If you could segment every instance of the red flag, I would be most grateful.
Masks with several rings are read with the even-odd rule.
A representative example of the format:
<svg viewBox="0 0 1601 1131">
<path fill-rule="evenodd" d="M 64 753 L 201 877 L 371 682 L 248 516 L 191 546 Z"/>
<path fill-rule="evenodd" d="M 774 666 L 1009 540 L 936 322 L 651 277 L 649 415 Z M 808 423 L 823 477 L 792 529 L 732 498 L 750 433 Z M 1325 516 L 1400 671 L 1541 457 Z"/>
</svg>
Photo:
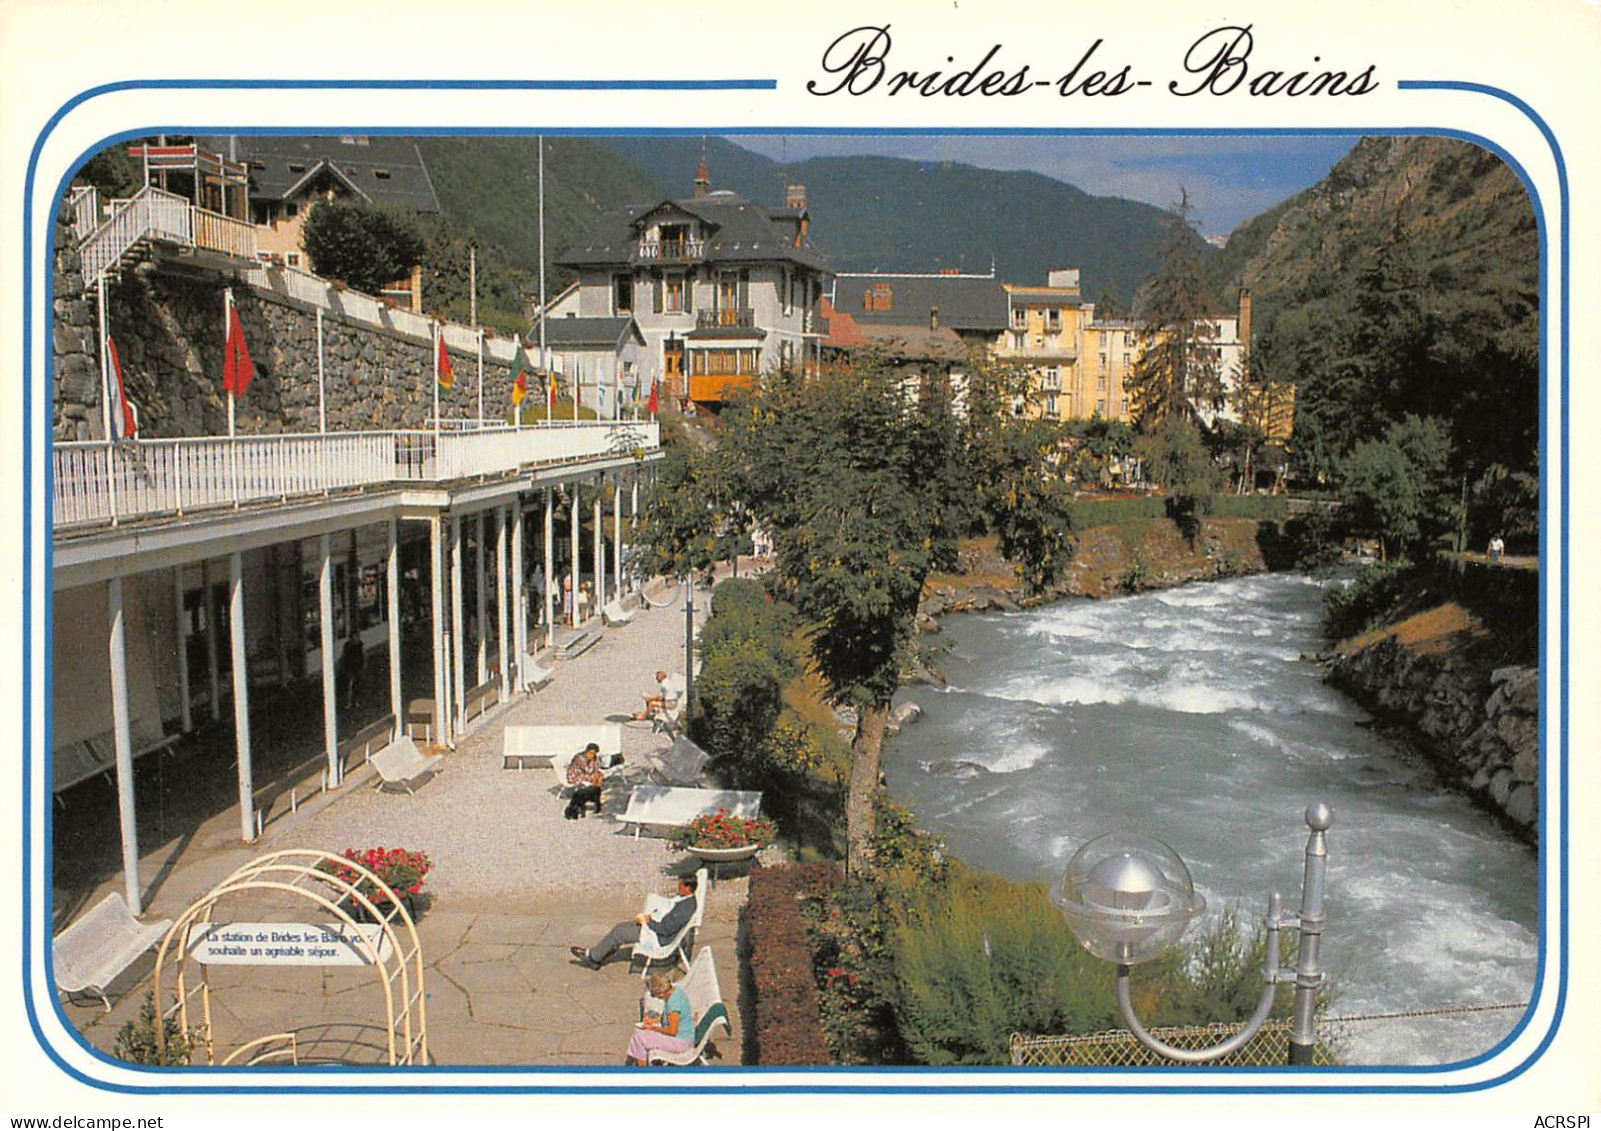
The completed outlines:
<svg viewBox="0 0 1601 1131">
<path fill-rule="evenodd" d="M 229 320 L 225 344 L 224 389 L 237 399 L 243 396 L 251 380 L 255 375 L 255 370 L 245 343 L 242 327 L 236 307 L 230 307 Z"/>
<path fill-rule="evenodd" d="M 123 385 L 119 362 L 113 339 L 108 335 L 106 339 L 106 346 L 110 364 L 109 413 L 114 438 L 120 440 L 137 438 L 138 428 L 137 413 L 132 403 L 127 399 Z"/>
<path fill-rule="evenodd" d="M 437 335 L 437 354 L 438 384 L 440 389 L 447 391 L 453 388 L 454 378 L 442 329 L 441 327 Z"/>
<path fill-rule="evenodd" d="M 648 401 L 648 411 L 653 417 L 658 411 L 658 383 L 653 381 L 651 392 Z"/>
<path fill-rule="evenodd" d="M 548 412 L 553 413 L 555 408 L 557 397 L 557 383 L 555 374 L 553 371 L 548 374 L 549 379 L 548 400 Z"/>
</svg>

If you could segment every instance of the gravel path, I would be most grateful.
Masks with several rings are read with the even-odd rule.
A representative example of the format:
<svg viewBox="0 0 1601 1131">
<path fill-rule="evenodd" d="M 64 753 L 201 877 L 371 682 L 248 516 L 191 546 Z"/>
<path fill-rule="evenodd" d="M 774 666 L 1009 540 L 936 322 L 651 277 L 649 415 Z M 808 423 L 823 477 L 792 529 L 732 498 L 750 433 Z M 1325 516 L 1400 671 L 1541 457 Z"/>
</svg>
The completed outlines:
<svg viewBox="0 0 1601 1131">
<path fill-rule="evenodd" d="M 638 709 L 658 670 L 683 670 L 684 618 L 681 596 L 666 608 L 642 608 L 629 626 L 603 629 L 600 642 L 573 660 L 554 662 L 555 678 L 540 692 L 501 709 L 471 731 L 447 757 L 442 771 L 415 792 L 374 791 L 366 779 L 350 781 L 342 798 L 319 811 L 269 827 L 258 849 L 317 847 L 337 852 L 349 847 L 398 846 L 425 851 L 434 863 L 426 885 L 437 901 L 458 906 L 491 901 L 499 897 L 618 887 L 633 893 L 662 886 L 659 880 L 683 855 L 669 852 L 661 838 L 635 837 L 608 816 L 626 807 L 628 783 L 607 786 L 605 815 L 567 822 L 549 770 L 508 771 L 502 768 L 502 734 L 507 725 L 588 723 L 619 719 Z M 627 722 L 622 729 L 625 777 L 644 772 L 648 754 L 665 749 L 669 741 L 642 722 Z M 697 623 L 709 609 L 709 592 L 696 590 Z"/>
</svg>

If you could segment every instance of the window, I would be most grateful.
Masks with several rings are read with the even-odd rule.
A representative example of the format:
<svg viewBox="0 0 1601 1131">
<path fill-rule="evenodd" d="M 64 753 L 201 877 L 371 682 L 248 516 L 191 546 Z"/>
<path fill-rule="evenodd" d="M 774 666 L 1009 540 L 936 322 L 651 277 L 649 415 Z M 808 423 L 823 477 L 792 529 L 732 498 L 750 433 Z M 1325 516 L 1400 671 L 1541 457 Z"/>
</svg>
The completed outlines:
<svg viewBox="0 0 1601 1131">
<path fill-rule="evenodd" d="M 1026 308 L 1014 308 L 1012 311 L 1012 325 L 1014 328 L 1023 329 L 1027 327 L 1027 312 Z"/>
<path fill-rule="evenodd" d="M 1126 347 L 1134 345 L 1135 341 L 1135 334 L 1131 331 L 1124 332 L 1124 344 Z"/>
<path fill-rule="evenodd" d="M 1046 415 L 1054 417 L 1059 415 L 1058 408 L 1058 398 L 1054 395 L 1047 395 L 1045 399 L 1045 411 Z"/>
<path fill-rule="evenodd" d="M 1026 334 L 1021 331 L 1016 331 L 1011 334 L 1011 348 L 1017 351 L 1021 351 L 1025 348 L 1026 342 Z"/>
<path fill-rule="evenodd" d="M 302 258 L 299 252 L 289 252 L 286 257 L 287 265 L 291 267 L 300 267 L 302 263 Z"/>
<path fill-rule="evenodd" d="M 1106 369 L 1108 362 L 1108 354 L 1103 350 L 1099 355 L 1099 366 L 1102 370 Z"/>
<path fill-rule="evenodd" d="M 1104 416 L 1105 408 L 1105 398 L 1097 399 L 1096 406 L 1096 413 Z"/>
<path fill-rule="evenodd" d="M 1125 351 L 1122 355 L 1122 366 L 1126 369 L 1131 365 L 1131 354 Z"/>
<path fill-rule="evenodd" d="M 634 286 L 632 277 L 627 275 L 619 275 L 614 277 L 614 312 L 620 314 L 631 313 L 633 309 L 634 294 L 633 290 Z"/>
<path fill-rule="evenodd" d="M 1060 309 L 1048 309 L 1045 314 L 1045 324 L 1047 332 L 1054 333 L 1059 333 L 1061 329 L 1062 321 Z"/>
<path fill-rule="evenodd" d="M 1106 387 L 1106 377 L 1102 375 L 1097 377 L 1097 391 L 1105 391 Z"/>
<path fill-rule="evenodd" d="M 682 274 L 666 275 L 664 282 L 664 311 L 670 313 L 686 311 L 685 293 L 686 287 L 685 278 Z"/>
<path fill-rule="evenodd" d="M 299 203 L 294 201 L 286 201 L 284 207 L 284 215 L 291 218 L 299 215 Z"/>
</svg>

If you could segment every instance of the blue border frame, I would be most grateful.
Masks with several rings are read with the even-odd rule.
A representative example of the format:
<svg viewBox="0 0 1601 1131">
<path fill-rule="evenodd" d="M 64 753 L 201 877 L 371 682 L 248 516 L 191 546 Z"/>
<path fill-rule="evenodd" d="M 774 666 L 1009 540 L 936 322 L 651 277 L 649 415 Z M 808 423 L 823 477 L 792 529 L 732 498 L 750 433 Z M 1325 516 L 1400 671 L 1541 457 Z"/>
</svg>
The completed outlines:
<svg viewBox="0 0 1601 1131">
<path fill-rule="evenodd" d="M 36 1011 L 30 970 L 33 932 L 31 899 L 23 899 L 22 980 L 29 1025 L 45 1054 L 70 1077 L 97 1089 L 125 1095 L 254 1094 L 271 1091 L 310 1095 L 395 1094 L 647 1094 L 655 1092 L 722 1094 L 1224 1094 L 1450 1094 L 1486 1090 L 1518 1077 L 1546 1052 L 1562 1022 L 1567 990 L 1569 889 L 1568 830 L 1568 706 L 1563 693 L 1558 717 L 1557 756 L 1561 795 L 1558 829 L 1561 955 L 1550 1030 L 1525 1060 L 1497 1077 L 1468 1084 L 1214 1085 L 1159 1085 L 1144 1081 L 1173 1077 L 1169 1068 L 1123 1070 L 1142 1077 L 1142 1083 L 1084 1085 L 1013 1082 L 962 1084 L 961 1077 L 1018 1072 L 1010 1068 L 740 1068 L 739 1078 L 776 1074 L 827 1077 L 815 1083 L 705 1084 L 678 1079 L 669 1085 L 539 1084 L 482 1085 L 411 1082 L 395 1086 L 397 1069 L 341 1069 L 341 1079 L 385 1079 L 382 1088 L 287 1084 L 280 1079 L 298 1069 L 198 1069 L 184 1077 L 249 1078 L 253 1083 L 174 1087 L 113 1084 L 90 1077 L 72 1065 L 45 1039 Z M 46 139 L 69 112 L 95 97 L 127 90 L 439 90 L 522 91 L 669 90 L 708 91 L 776 90 L 776 80 L 191 80 L 131 80 L 90 88 L 63 104 L 48 120 L 31 149 L 25 183 L 23 250 L 23 640 L 22 892 L 31 892 L 33 815 L 29 771 L 34 724 L 30 691 L 33 685 L 32 547 L 34 499 L 28 487 L 35 445 L 32 373 L 34 196 L 38 162 Z M 748 127 L 555 129 L 467 128 L 357 128 L 320 125 L 242 130 L 253 135 L 359 132 L 395 136 L 579 136 L 742 134 L 1022 136 L 1446 136 L 1468 141 L 1494 153 L 1514 171 L 1527 191 L 1539 222 L 1541 342 L 1549 335 L 1549 230 L 1540 196 L 1523 167 L 1497 144 L 1472 132 L 1431 128 L 994 128 Z M 1562 415 L 1560 494 L 1563 520 L 1559 546 L 1563 587 L 1557 595 L 1564 693 L 1569 639 L 1568 443 L 1569 373 L 1570 195 L 1565 160 L 1550 126 L 1526 102 L 1499 88 L 1466 82 L 1400 81 L 1397 89 L 1463 91 L 1505 101 L 1534 123 L 1550 146 L 1558 178 L 1561 244 L 1559 372 Z M 1531 1008 L 1504 1040 L 1477 1057 L 1441 1066 L 1373 1066 L 1322 1070 L 1347 1076 L 1417 1075 L 1461 1070 L 1492 1059 L 1524 1030 L 1545 986 L 1549 902 L 1546 878 L 1551 812 L 1541 808 L 1540 946 Z M 526 1073 L 573 1074 L 570 1067 L 437 1066 L 398 1070 L 405 1078 Z M 1542 468 L 1552 443 L 1548 387 L 1551 360 L 1543 348 L 1540 357 L 1540 417 Z M 1546 758 L 1551 687 L 1548 674 L 1541 674 L 1541 778 L 1551 769 Z M 839 1076 L 938 1076 L 940 1083 L 845 1084 Z M 73 163 L 117 141 L 154 132 L 190 133 L 192 128 L 150 125 L 107 137 Z M 1546 657 L 1551 573 L 1543 571 L 1539 657 Z M 1542 484 L 1541 558 L 1550 561 L 1549 499 Z M 1280 1075 L 1283 1068 L 1219 1069 L 1233 1079 Z M 172 1077 L 160 1069 L 140 1069 L 109 1058 L 84 1044 L 96 1058 L 121 1069 Z M 50 691 L 52 642 L 47 636 L 44 649 L 46 696 Z M 47 389 L 53 360 L 46 355 L 42 375 Z M 590 1067 L 579 1072 L 613 1074 L 627 1070 Z M 54 594 L 46 588 L 43 607 L 49 619 Z M 55 189 L 58 200 L 71 177 L 70 169 Z M 49 837 L 54 817 L 47 807 L 43 824 Z M 45 251 L 53 258 L 54 228 L 50 229 Z M 46 477 L 43 500 L 48 508 L 52 485 Z M 44 546 L 47 574 L 54 547 Z M 47 854 L 43 879 L 49 880 L 52 863 Z"/>
</svg>

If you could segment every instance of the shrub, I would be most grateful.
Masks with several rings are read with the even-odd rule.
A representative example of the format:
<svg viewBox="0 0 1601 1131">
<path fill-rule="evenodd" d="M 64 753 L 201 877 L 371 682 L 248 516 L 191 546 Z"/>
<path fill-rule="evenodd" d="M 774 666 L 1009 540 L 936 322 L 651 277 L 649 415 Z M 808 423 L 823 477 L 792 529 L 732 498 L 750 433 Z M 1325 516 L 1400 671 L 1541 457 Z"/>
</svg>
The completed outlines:
<svg viewBox="0 0 1601 1131">
<path fill-rule="evenodd" d="M 166 1067 L 181 1067 L 190 1065 L 196 1038 L 181 1027 L 176 1014 L 165 1014 L 161 1020 L 163 1047 L 159 1052 L 157 1046 L 156 1012 L 153 993 L 146 991 L 138 1016 L 123 1025 L 116 1036 L 113 1047 L 113 1055 L 128 1063 Z"/>
<path fill-rule="evenodd" d="M 801 911 L 803 902 L 819 900 L 839 882 L 839 870 L 835 864 L 804 864 L 762 869 L 752 873 L 744 915 L 743 947 L 750 980 L 751 1030 L 754 1046 L 752 1063 L 764 1065 L 826 1065 L 832 1062 L 823 1036 L 821 1008 L 805 921 Z"/>
<path fill-rule="evenodd" d="M 1361 569 L 1348 584 L 1327 589 L 1323 599 L 1324 627 L 1329 638 L 1339 640 L 1362 632 L 1395 611 L 1407 591 L 1407 579 L 1412 570 L 1410 565 L 1403 563 L 1373 563 Z"/>
<path fill-rule="evenodd" d="M 1285 496 L 1248 494 L 1244 495 L 1221 494 L 1215 497 L 1213 515 L 1219 518 L 1250 519 L 1258 521 L 1277 521 L 1288 517 L 1288 501 Z"/>
<path fill-rule="evenodd" d="M 769 655 L 753 647 L 715 654 L 707 659 L 696 682 L 695 708 L 691 725 L 694 736 L 724 772 L 737 783 L 749 777 L 753 759 L 759 759 L 768 744 L 782 708 L 782 681 Z"/>
<path fill-rule="evenodd" d="M 781 682 L 792 678 L 798 669 L 795 651 L 790 642 L 797 618 L 791 605 L 772 599 L 762 582 L 752 579 L 728 579 L 718 585 L 713 594 L 711 615 L 700 631 L 698 646 L 707 663 L 717 657 L 745 651 L 757 651 L 767 656 Z"/>
</svg>

